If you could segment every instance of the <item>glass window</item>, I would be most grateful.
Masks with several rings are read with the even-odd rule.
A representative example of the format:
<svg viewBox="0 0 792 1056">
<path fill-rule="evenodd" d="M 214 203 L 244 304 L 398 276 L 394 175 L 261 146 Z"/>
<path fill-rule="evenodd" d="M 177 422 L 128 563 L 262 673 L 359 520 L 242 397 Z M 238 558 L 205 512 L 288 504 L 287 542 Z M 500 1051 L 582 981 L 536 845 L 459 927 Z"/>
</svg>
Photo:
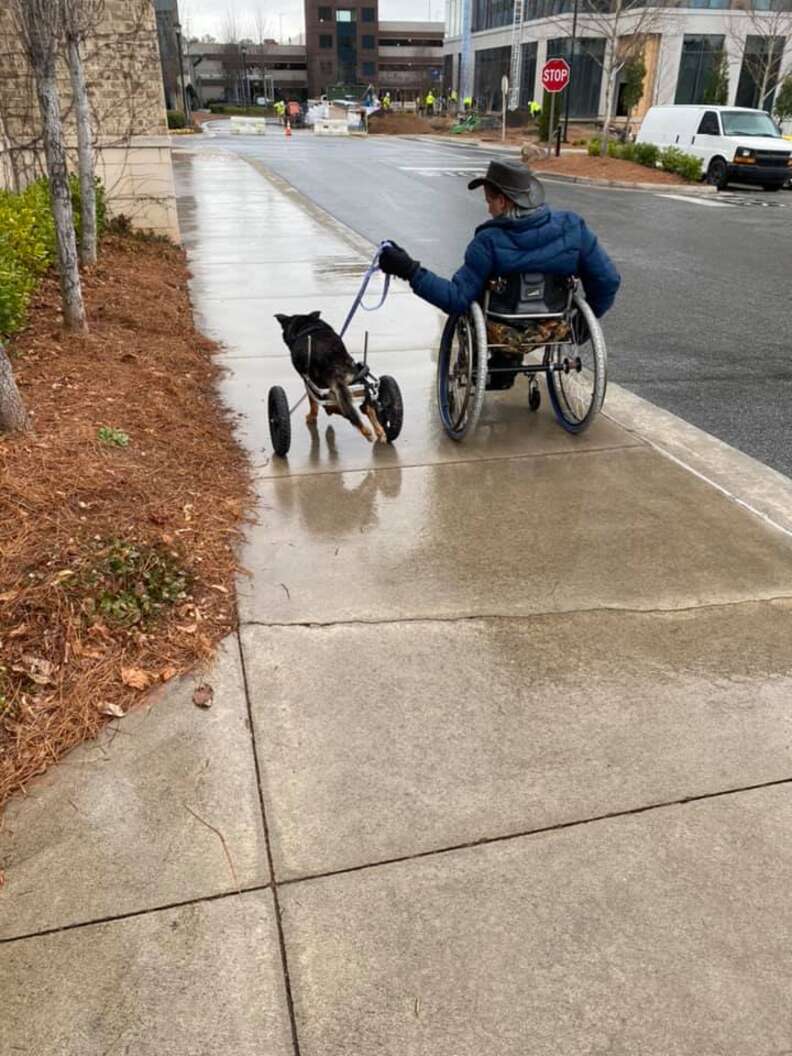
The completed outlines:
<svg viewBox="0 0 792 1056">
<path fill-rule="evenodd" d="M 474 93 L 478 104 L 484 111 L 493 110 L 499 111 L 502 107 L 501 81 L 504 74 L 508 76 L 510 72 L 511 56 L 511 46 L 478 50 L 475 54 Z"/>
<path fill-rule="evenodd" d="M 675 100 L 675 104 L 694 104 L 704 102 L 721 60 L 724 46 L 724 35 L 684 35 Z M 708 101 L 713 101 L 711 96 Z"/>
<path fill-rule="evenodd" d="M 371 7 L 365 7 L 361 9 L 362 11 L 362 22 L 372 22 L 376 21 L 376 9 Z"/>
<path fill-rule="evenodd" d="M 336 9 L 336 22 L 352 22 L 356 20 L 356 9 Z"/>
<path fill-rule="evenodd" d="M 767 113 L 751 113 L 737 110 L 722 112 L 722 117 L 725 135 L 733 135 L 756 136 L 779 138 L 779 131 Z"/>
<path fill-rule="evenodd" d="M 774 37 L 768 36 L 748 36 L 744 47 L 742 64 L 735 102 L 737 106 L 762 109 L 771 112 L 779 77 L 782 54 L 784 50 L 785 38 L 778 36 Z M 761 99 L 763 83 L 770 88 Z"/>
<path fill-rule="evenodd" d="M 472 0 L 473 7 L 472 14 L 472 28 L 473 32 L 512 24 L 514 15 L 514 0 Z"/>
<path fill-rule="evenodd" d="M 569 112 L 571 118 L 592 118 L 598 116 L 602 79 L 602 70 L 605 60 L 605 38 L 580 37 L 577 41 L 573 56 L 571 38 L 566 37 L 549 40 L 547 46 L 547 58 L 565 58 L 571 69 L 570 87 L 564 91 L 570 91 L 570 103 Z M 565 92 L 559 94 L 560 106 L 566 108 Z"/>
<path fill-rule="evenodd" d="M 696 134 L 703 134 L 720 136 L 720 128 L 717 113 L 713 111 L 708 111 L 703 115 Z"/>
<path fill-rule="evenodd" d="M 332 48 L 333 44 L 333 39 L 332 35 L 328 34 L 320 34 L 319 39 L 319 47 L 323 49 Z"/>
<path fill-rule="evenodd" d="M 332 21 L 332 8 L 325 6 L 320 6 L 318 9 L 318 18 L 320 22 Z"/>
<path fill-rule="evenodd" d="M 372 77 L 376 75 L 376 64 L 373 62 L 364 62 L 362 65 L 362 71 L 363 75 L 368 77 Z"/>
<path fill-rule="evenodd" d="M 368 50 L 373 50 L 376 46 L 375 36 L 368 34 L 364 34 L 362 37 L 362 48 Z"/>
<path fill-rule="evenodd" d="M 530 102 L 534 101 L 534 95 L 536 78 L 537 56 L 537 42 L 522 45 L 521 83 L 519 104 L 520 108 L 526 108 Z"/>
</svg>

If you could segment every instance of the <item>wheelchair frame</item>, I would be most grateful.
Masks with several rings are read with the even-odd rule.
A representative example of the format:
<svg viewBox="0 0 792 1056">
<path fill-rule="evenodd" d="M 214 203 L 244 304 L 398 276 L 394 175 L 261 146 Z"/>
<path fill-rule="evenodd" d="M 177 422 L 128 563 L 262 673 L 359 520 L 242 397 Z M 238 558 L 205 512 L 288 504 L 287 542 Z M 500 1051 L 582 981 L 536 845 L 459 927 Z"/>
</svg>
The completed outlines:
<svg viewBox="0 0 792 1056">
<path fill-rule="evenodd" d="M 586 301 L 578 280 L 570 279 L 566 304 L 561 311 L 509 314 L 489 312 L 490 290 L 486 290 L 483 307 L 476 301 L 465 315 L 449 317 L 442 339 L 438 364 L 437 387 L 438 406 L 445 431 L 452 439 L 460 441 L 475 431 L 489 379 L 498 375 L 525 376 L 530 378 L 529 409 L 537 411 L 542 400 L 537 377 L 544 374 L 552 406 L 559 424 L 570 433 L 579 433 L 587 429 L 602 407 L 607 383 L 607 351 L 600 324 Z M 528 321 L 568 322 L 570 330 L 568 339 L 550 340 L 539 338 L 524 345 L 523 356 L 545 349 L 542 362 L 525 362 L 515 365 L 490 365 L 491 350 L 513 351 L 508 344 L 488 342 L 487 321 L 505 324 Z M 467 368 L 467 384 L 462 409 L 454 416 L 448 386 L 453 342 L 460 327 L 467 332 L 472 361 Z M 584 373 L 593 375 L 590 398 L 577 411 L 572 405 L 561 378 L 573 380 Z M 581 343 L 574 328 L 581 318 L 587 330 L 587 340 Z M 590 342 L 592 351 L 592 363 L 584 365 L 580 350 Z M 485 369 L 480 369 L 478 349 L 483 349 L 486 360 Z M 576 355 L 562 354 L 573 349 Z"/>
</svg>

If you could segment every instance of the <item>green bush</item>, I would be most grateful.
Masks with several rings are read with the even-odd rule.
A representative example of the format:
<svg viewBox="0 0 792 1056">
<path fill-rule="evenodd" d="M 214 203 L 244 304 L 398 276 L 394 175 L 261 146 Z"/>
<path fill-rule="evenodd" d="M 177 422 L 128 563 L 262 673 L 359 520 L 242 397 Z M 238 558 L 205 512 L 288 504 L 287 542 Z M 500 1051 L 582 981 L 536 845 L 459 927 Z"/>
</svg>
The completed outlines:
<svg viewBox="0 0 792 1056">
<path fill-rule="evenodd" d="M 601 151 L 601 141 L 599 137 L 594 137 L 588 141 L 587 150 L 588 155 L 594 157 L 599 156 Z"/>
<path fill-rule="evenodd" d="M 702 178 L 702 165 L 701 160 L 685 153 L 677 147 L 666 147 L 659 155 L 660 164 L 664 171 L 670 172 L 679 175 L 688 182 L 695 182 Z"/>
<path fill-rule="evenodd" d="M 624 161 L 634 162 L 637 160 L 636 151 L 636 144 L 629 141 L 621 145 L 620 156 Z"/>
<path fill-rule="evenodd" d="M 635 148 L 634 157 L 636 162 L 651 169 L 656 167 L 660 152 L 656 145 L 648 143 L 635 143 Z"/>
<path fill-rule="evenodd" d="M 31 295 L 41 275 L 54 265 L 56 258 L 55 230 L 50 205 L 48 182 L 44 179 L 31 183 L 22 193 L 16 194 L 0 190 L 0 337 L 7 336 L 19 329 L 24 323 L 26 309 Z M 97 180 L 97 223 L 99 235 L 105 230 L 107 221 L 106 200 L 103 186 Z M 80 214 L 79 181 L 74 175 L 69 181 L 76 229 L 79 235 Z"/>
<path fill-rule="evenodd" d="M 208 104 L 208 108 L 211 113 L 221 113 L 221 114 L 225 112 L 225 105 L 218 102 L 210 101 Z"/>
<path fill-rule="evenodd" d="M 167 113 L 167 125 L 169 129 L 183 129 L 187 127 L 186 116 L 182 111 L 169 110 Z"/>
</svg>

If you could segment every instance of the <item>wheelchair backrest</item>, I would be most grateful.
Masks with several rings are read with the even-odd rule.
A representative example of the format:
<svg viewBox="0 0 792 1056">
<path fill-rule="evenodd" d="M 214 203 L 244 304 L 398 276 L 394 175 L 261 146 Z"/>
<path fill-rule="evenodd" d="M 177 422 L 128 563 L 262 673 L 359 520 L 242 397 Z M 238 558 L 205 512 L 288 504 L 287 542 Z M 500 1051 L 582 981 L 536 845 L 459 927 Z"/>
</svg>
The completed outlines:
<svg viewBox="0 0 792 1056">
<path fill-rule="evenodd" d="M 507 276 L 495 277 L 489 281 L 485 295 L 484 308 L 485 314 L 494 318 L 510 319 L 563 314 L 571 303 L 572 280 L 565 276 L 546 275 L 539 273 L 515 273 Z"/>
</svg>

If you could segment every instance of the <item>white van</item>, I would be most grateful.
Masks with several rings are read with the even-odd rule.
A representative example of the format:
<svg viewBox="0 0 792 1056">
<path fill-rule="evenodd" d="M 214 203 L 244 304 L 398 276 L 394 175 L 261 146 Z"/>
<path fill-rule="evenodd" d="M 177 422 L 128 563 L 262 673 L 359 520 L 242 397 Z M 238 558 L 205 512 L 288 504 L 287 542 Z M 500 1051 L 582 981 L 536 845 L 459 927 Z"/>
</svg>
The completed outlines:
<svg viewBox="0 0 792 1056">
<path fill-rule="evenodd" d="M 661 147 L 674 146 L 701 159 L 705 178 L 719 189 L 724 189 L 730 181 L 758 184 L 769 190 L 779 190 L 792 176 L 792 145 L 782 137 L 777 127 L 765 111 L 738 107 L 693 105 L 653 106 L 646 114 L 637 137 L 638 143 L 651 143 Z"/>
</svg>

